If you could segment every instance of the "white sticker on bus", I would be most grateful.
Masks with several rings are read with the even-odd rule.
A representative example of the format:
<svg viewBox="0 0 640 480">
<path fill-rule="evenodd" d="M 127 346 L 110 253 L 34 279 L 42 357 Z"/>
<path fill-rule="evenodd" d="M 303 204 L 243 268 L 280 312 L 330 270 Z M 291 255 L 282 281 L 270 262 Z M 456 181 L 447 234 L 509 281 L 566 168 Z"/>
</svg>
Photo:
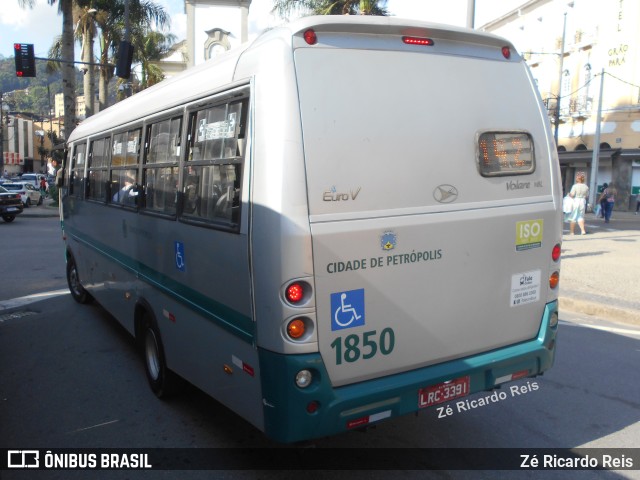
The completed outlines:
<svg viewBox="0 0 640 480">
<path fill-rule="evenodd" d="M 536 270 L 512 275 L 511 286 L 511 292 L 510 305 L 513 307 L 536 302 L 540 299 L 541 272 L 540 270 Z"/>
</svg>

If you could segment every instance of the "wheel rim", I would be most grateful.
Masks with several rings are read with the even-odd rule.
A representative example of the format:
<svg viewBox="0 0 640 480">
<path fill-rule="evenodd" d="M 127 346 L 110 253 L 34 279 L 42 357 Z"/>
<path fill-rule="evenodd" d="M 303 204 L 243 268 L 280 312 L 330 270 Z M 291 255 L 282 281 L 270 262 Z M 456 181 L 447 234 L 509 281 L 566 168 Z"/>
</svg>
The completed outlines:
<svg viewBox="0 0 640 480">
<path fill-rule="evenodd" d="M 160 364 L 159 351 L 155 334 L 150 328 L 148 328 L 145 343 L 145 353 L 147 369 L 152 379 L 155 381 L 159 378 L 160 372 Z"/>
<path fill-rule="evenodd" d="M 69 274 L 69 284 L 72 291 L 76 296 L 80 296 L 82 293 L 79 281 L 77 270 L 75 264 L 71 266 Z"/>
</svg>

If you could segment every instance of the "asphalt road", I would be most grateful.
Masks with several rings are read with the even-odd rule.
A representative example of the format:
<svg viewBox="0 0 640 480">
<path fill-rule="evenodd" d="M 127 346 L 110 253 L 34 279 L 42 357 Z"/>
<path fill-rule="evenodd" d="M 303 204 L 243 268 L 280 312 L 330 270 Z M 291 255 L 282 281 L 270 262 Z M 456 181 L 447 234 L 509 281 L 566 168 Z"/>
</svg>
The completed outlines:
<svg viewBox="0 0 640 480">
<path fill-rule="evenodd" d="M 302 446 L 284 447 L 268 440 L 258 430 L 195 388 L 188 388 L 183 395 L 170 401 L 159 401 L 148 388 L 141 359 L 129 334 L 98 305 L 78 305 L 64 292 L 43 300 L 25 297 L 33 293 L 57 290 L 66 283 L 57 219 L 35 218 L 0 226 L 5 254 L 1 267 L 15 283 L 0 292 L 0 448 L 252 448 L 393 448 L 403 452 L 411 448 L 634 448 L 640 445 L 640 387 L 637 370 L 640 347 L 640 327 L 607 323 L 590 317 L 562 314 L 555 367 L 541 377 L 516 381 L 520 394 L 504 387 L 505 398 L 487 405 L 446 414 L 434 407 L 419 415 L 393 419 L 363 433 L 354 431 Z M 252 479 L 283 478 L 435 478 L 580 478 L 640 479 L 640 470 L 612 471 L 521 471 L 517 472 L 465 471 L 367 471 L 376 451 L 367 456 L 354 456 L 357 471 L 309 472 L 291 471 L 150 471 L 0 471 L 1 479 L 136 478 L 233 478 Z"/>
</svg>

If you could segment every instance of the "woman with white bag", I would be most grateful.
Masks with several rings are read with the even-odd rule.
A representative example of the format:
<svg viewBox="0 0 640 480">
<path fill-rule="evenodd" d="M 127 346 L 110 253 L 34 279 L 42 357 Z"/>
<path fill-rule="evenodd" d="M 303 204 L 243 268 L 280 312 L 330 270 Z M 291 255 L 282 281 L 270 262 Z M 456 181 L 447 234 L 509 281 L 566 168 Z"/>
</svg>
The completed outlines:
<svg viewBox="0 0 640 480">
<path fill-rule="evenodd" d="M 585 182 L 585 174 L 581 172 L 576 175 L 576 182 L 572 187 L 568 195 L 572 200 L 572 207 L 570 211 L 565 214 L 565 221 L 570 222 L 570 234 L 574 235 L 576 221 L 581 229 L 581 235 L 586 235 L 584 219 L 586 204 L 589 194 L 589 189 Z"/>
</svg>

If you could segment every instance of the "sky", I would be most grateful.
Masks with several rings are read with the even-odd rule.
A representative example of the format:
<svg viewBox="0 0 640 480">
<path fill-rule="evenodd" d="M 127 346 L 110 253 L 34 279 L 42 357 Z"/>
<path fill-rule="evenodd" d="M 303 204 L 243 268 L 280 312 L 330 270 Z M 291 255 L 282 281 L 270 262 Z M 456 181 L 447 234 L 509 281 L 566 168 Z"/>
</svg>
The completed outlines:
<svg viewBox="0 0 640 480">
<path fill-rule="evenodd" d="M 47 0 L 38 0 L 34 9 L 21 9 L 17 0 L 2 0 L 3 5 L 0 11 L 0 54 L 6 57 L 13 57 L 13 43 L 33 43 L 36 57 L 47 57 L 48 51 L 54 40 L 61 33 L 62 19 L 58 14 L 58 5 L 49 6 Z M 465 27 L 466 21 L 467 0 L 388 0 L 388 9 L 394 16 L 412 18 Z M 481 25 L 525 3 L 527 0 L 476 0 L 476 26 Z M 273 0 L 253 0 L 249 11 L 249 31 L 250 39 L 264 29 L 281 21 L 270 14 Z M 163 6 L 171 16 L 171 33 L 175 35 L 179 41 L 186 37 L 186 16 L 184 12 L 184 0 L 154 0 Z M 213 20 L 211 28 L 219 27 Z"/>
</svg>

